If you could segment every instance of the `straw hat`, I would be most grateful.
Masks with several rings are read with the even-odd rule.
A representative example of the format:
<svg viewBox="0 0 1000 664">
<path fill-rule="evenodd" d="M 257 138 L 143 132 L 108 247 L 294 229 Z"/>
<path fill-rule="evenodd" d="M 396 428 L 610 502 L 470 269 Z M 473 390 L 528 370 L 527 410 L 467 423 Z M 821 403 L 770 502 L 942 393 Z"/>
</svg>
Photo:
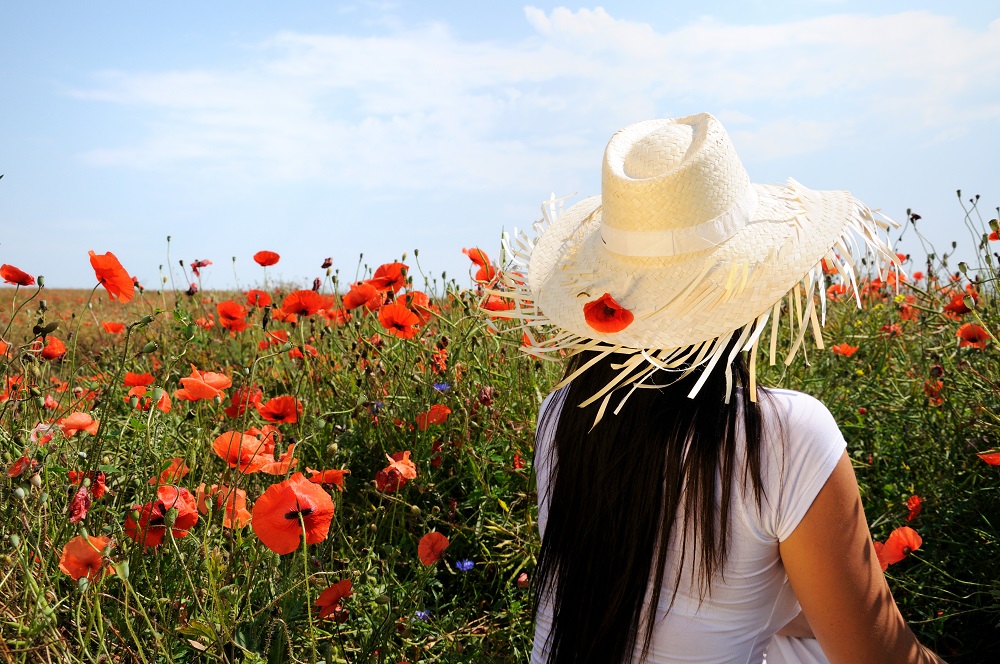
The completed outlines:
<svg viewBox="0 0 1000 664">
<path fill-rule="evenodd" d="M 761 335 L 770 319 L 770 362 L 775 363 L 778 318 L 783 313 L 792 317 L 793 335 L 784 362 L 791 363 L 809 329 L 822 349 L 821 320 L 826 318 L 822 259 L 857 291 L 854 266 L 864 253 L 877 255 L 877 264 L 900 263 L 882 233 L 895 223 L 871 211 L 846 191 L 813 191 L 790 179 L 786 185 L 753 185 L 720 121 L 706 113 L 683 118 L 643 121 L 616 132 L 607 146 L 603 160 L 602 196 L 590 197 L 563 211 L 561 199 L 546 201 L 534 238 L 522 232 L 504 242 L 510 262 L 501 286 L 489 293 L 512 298 L 516 306 L 501 315 L 519 320 L 530 341 L 524 351 L 539 356 L 558 351 L 596 350 L 631 354 L 617 378 L 591 400 L 608 396 L 616 386 L 639 386 L 659 370 L 705 368 L 702 381 L 717 364 L 734 334 L 741 334 L 737 348 L 723 365 L 729 377 L 729 365 L 739 350 L 750 350 L 752 369 Z"/>
</svg>

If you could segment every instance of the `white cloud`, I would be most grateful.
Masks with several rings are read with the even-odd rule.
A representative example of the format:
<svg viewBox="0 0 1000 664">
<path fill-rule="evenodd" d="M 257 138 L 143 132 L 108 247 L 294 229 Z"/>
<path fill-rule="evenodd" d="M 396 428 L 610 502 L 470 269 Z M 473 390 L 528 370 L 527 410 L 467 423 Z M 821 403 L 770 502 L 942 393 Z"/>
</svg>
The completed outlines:
<svg viewBox="0 0 1000 664">
<path fill-rule="evenodd" d="M 593 170 L 593 148 L 620 126 L 642 118 L 722 108 L 740 146 L 764 159 L 815 152 L 865 127 L 943 136 L 962 123 L 995 121 L 1000 115 L 1000 19 L 981 32 L 961 27 L 951 18 L 920 11 L 878 16 L 844 14 L 766 25 L 732 25 L 708 18 L 663 33 L 646 24 L 615 18 L 604 10 L 524 9 L 526 22 L 535 32 L 517 41 L 468 41 L 438 23 L 368 37 L 280 32 L 248 52 L 245 67 L 153 72 L 105 72 L 94 87 L 74 93 L 84 99 L 139 108 L 146 114 L 145 136 L 133 144 L 97 147 L 84 156 L 93 163 L 159 170 L 181 166 L 190 172 L 254 180 L 265 177 L 385 189 L 496 190 L 537 188 L 558 173 Z"/>
</svg>

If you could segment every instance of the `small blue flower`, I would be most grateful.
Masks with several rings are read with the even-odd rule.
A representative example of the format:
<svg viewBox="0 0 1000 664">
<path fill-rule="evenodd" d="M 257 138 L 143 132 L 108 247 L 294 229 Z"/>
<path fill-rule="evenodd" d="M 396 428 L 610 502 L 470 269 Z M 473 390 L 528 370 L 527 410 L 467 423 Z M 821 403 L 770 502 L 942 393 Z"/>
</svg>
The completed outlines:
<svg viewBox="0 0 1000 664">
<path fill-rule="evenodd" d="M 414 619 L 419 621 L 426 622 L 430 620 L 430 612 L 426 611 L 417 611 L 414 615 Z"/>
<path fill-rule="evenodd" d="M 465 572 L 472 570 L 475 564 L 472 560 L 466 559 L 458 560 L 455 564 L 456 568 L 460 571 Z"/>
<path fill-rule="evenodd" d="M 450 384 L 443 382 L 433 384 L 434 389 L 439 392 L 446 392 L 450 390 Z"/>
<path fill-rule="evenodd" d="M 384 403 L 377 401 L 369 404 L 368 409 L 370 413 L 379 413 L 384 407 Z"/>
</svg>

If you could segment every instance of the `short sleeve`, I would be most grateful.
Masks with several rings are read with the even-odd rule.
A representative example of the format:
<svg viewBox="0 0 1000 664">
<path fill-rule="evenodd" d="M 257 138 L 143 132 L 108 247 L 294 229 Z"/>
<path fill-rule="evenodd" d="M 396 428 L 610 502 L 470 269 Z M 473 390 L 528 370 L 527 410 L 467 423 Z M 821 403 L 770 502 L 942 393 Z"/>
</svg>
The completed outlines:
<svg viewBox="0 0 1000 664">
<path fill-rule="evenodd" d="M 777 455 L 779 466 L 772 476 L 778 479 L 778 500 L 768 530 L 779 542 L 788 538 L 802 520 L 833 471 L 846 448 L 846 442 L 831 413 L 820 401 L 806 394 L 788 391 L 774 391 L 776 404 L 781 412 L 781 431 L 785 443 L 782 454 Z"/>
</svg>

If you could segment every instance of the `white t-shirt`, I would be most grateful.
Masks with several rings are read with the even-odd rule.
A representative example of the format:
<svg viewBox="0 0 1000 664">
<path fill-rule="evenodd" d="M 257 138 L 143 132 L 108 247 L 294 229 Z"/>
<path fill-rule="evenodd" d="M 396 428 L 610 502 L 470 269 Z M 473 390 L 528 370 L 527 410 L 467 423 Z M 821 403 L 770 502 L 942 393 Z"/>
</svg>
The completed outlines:
<svg viewBox="0 0 1000 664">
<path fill-rule="evenodd" d="M 771 399 L 760 399 L 765 424 L 761 450 L 761 469 L 765 497 L 759 514 L 751 490 L 744 501 L 740 487 L 733 487 L 729 529 L 729 554 L 724 576 L 713 577 L 711 593 L 699 604 L 697 576 L 687 563 L 673 604 L 668 612 L 679 554 L 672 541 L 656 618 L 656 626 L 645 663 L 760 663 L 771 636 L 800 611 L 787 579 L 777 547 L 793 532 L 834 469 L 847 445 L 829 410 L 814 397 L 793 391 L 770 389 Z M 539 528 L 543 536 L 547 520 L 550 452 L 555 425 L 536 435 L 535 468 L 539 490 Z M 545 660 L 544 643 L 551 628 L 552 602 L 543 600 L 536 619 L 532 664 L 542 664 Z M 549 395 L 541 407 L 541 414 L 549 407 L 561 409 L 566 389 Z M 744 445 L 737 445 L 737 468 L 742 467 Z M 737 426 L 737 435 L 742 437 L 742 426 Z"/>
</svg>

